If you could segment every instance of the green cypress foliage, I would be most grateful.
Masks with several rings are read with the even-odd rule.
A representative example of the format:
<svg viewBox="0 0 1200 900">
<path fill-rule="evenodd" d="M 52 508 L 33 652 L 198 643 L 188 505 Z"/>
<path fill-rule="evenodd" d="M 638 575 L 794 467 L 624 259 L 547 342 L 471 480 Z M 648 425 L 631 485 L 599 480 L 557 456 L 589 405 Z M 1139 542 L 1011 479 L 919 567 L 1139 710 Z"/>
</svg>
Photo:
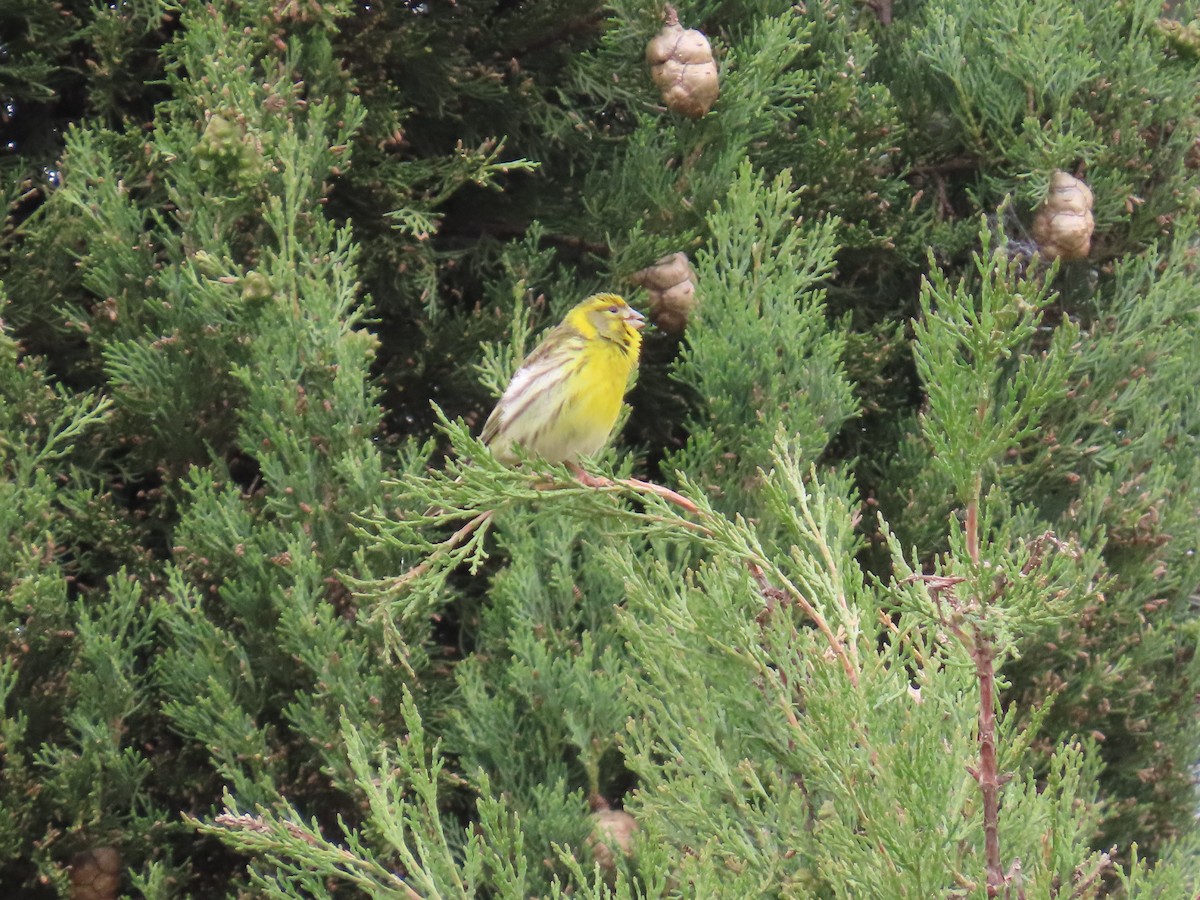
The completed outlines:
<svg viewBox="0 0 1200 900">
<path fill-rule="evenodd" d="M 711 41 L 721 92 L 709 114 L 693 119 L 666 107 L 643 52 L 668 15 L 660 0 L 63 2 L 0 1 L 0 167 L 7 213 L 0 234 L 0 886 L 13 896 L 532 897 L 1185 897 L 1200 891 L 1195 779 L 1200 510 L 1197 255 L 1200 228 L 1197 10 L 1149 2 L 684 2 L 676 14 Z M 575 470 L 532 460 L 508 469 L 476 439 L 484 417 L 539 336 L 587 292 L 615 289 L 646 309 L 640 270 L 671 253 L 687 253 L 698 302 L 680 333 L 652 329 L 613 445 Z M 1048 261 L 1033 225 L 1060 170 L 1091 186 L 1095 229 L 1086 257 Z"/>
</svg>

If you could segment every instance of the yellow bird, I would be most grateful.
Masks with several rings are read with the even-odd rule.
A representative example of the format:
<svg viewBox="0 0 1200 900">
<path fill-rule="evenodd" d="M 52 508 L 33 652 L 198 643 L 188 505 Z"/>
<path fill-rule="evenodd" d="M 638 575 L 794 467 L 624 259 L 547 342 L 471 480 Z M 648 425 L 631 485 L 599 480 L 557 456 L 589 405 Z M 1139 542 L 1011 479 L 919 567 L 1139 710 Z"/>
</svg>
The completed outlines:
<svg viewBox="0 0 1200 900">
<path fill-rule="evenodd" d="M 481 437 L 498 459 L 508 464 L 516 461 L 515 446 L 551 462 L 576 462 L 580 456 L 591 455 L 604 446 L 616 422 L 631 373 L 637 367 L 645 318 L 616 294 L 600 293 L 587 298 L 570 310 L 564 318 L 523 361 L 484 426 Z"/>
</svg>

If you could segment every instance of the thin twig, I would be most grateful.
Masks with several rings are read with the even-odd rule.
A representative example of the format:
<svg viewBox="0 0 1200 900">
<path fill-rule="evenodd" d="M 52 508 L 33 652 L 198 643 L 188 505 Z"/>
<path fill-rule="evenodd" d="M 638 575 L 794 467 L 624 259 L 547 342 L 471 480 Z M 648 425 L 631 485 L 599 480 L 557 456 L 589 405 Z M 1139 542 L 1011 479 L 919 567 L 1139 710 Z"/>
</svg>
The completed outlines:
<svg viewBox="0 0 1200 900">
<path fill-rule="evenodd" d="M 999 835 L 999 800 L 1000 780 L 998 776 L 995 711 L 995 652 L 992 638 L 976 627 L 974 646 L 972 650 L 979 687 L 979 768 L 971 771 L 980 787 L 983 800 L 983 817 L 988 898 L 997 897 L 1007 882 L 1002 868 Z"/>
<path fill-rule="evenodd" d="M 692 514 L 697 515 L 701 512 L 696 504 L 677 492 L 658 484 L 638 479 L 618 479 L 616 483 L 628 487 L 637 492 L 650 493 L 678 506 Z"/>
<path fill-rule="evenodd" d="M 995 665 L 996 651 L 993 637 L 977 619 L 972 628 L 971 654 L 974 661 L 979 688 L 978 738 L 980 758 L 978 770 L 973 772 L 982 793 L 985 846 L 986 886 L 988 898 L 997 897 L 1008 883 L 1002 867 L 999 834 L 999 792 L 1001 783 L 998 774 L 996 722 L 995 717 Z M 972 567 L 977 571 L 980 567 L 981 553 L 978 524 L 982 479 L 977 473 L 973 492 L 966 506 L 965 538 Z M 984 407 L 981 403 L 979 415 L 982 419 Z M 979 611 L 986 616 L 988 611 L 985 607 Z"/>
<path fill-rule="evenodd" d="M 994 639 L 977 620 L 972 620 L 967 632 L 961 624 L 942 615 L 942 624 L 949 629 L 968 651 L 974 663 L 979 690 L 978 733 L 979 765 L 967 767 L 969 772 L 979 785 L 982 796 L 985 849 L 986 891 L 989 898 L 998 897 L 1003 889 L 1010 883 L 1002 868 L 999 835 L 999 790 L 1005 779 L 1001 779 L 998 772 L 997 735 L 995 714 L 996 682 L 995 664 L 996 654 Z M 905 583 L 922 581 L 940 607 L 942 594 L 946 594 L 951 608 L 961 611 L 963 603 L 954 595 L 954 588 L 967 580 L 962 576 L 953 576 L 914 574 L 905 579 Z M 978 539 L 978 501 L 972 501 L 967 504 L 965 533 L 968 555 L 977 569 L 981 555 Z"/>
<path fill-rule="evenodd" d="M 650 493 L 694 515 L 701 515 L 701 511 L 695 503 L 677 492 L 662 485 L 639 479 L 611 479 L 590 474 L 576 464 L 568 464 L 576 479 L 583 486 L 612 492 L 614 488 L 624 487 L 638 493 Z M 556 485 L 552 481 L 547 483 L 546 488 L 552 488 Z"/>
<path fill-rule="evenodd" d="M 1076 879 L 1070 896 L 1071 900 L 1077 900 L 1090 894 L 1095 882 L 1107 871 L 1113 868 L 1112 859 L 1109 852 L 1101 852 L 1091 870 L 1087 872 L 1082 872 L 1077 868 L 1075 872 Z"/>
<path fill-rule="evenodd" d="M 978 501 L 973 501 L 967 504 L 965 528 L 965 538 L 972 565 L 977 568 L 980 563 L 980 549 L 978 531 Z"/>
<path fill-rule="evenodd" d="M 929 660 L 914 641 L 906 639 L 890 615 L 882 610 L 878 610 L 877 615 L 882 626 L 891 633 L 896 640 L 905 642 L 923 671 L 929 668 Z"/>
<path fill-rule="evenodd" d="M 836 592 L 836 599 L 848 622 L 853 619 L 847 602 L 842 580 L 836 561 L 814 517 L 804 492 L 797 491 L 803 516 L 814 535 L 821 535 L 817 542 L 819 551 L 832 577 Z M 857 670 L 858 663 L 857 646 L 852 642 L 848 652 L 849 658 L 848 662 L 853 664 L 853 670 Z M 847 669 L 848 675 L 851 669 Z"/>
<path fill-rule="evenodd" d="M 347 868 L 362 869 L 375 869 L 345 848 L 330 844 L 313 835 L 294 823 L 285 821 L 279 823 L 290 836 L 302 841 L 309 846 L 334 852 L 339 857 L 343 860 Z M 274 828 L 261 817 L 248 814 L 236 815 L 224 813 L 216 816 L 213 823 L 231 831 L 242 831 L 271 837 Z M 402 878 L 392 872 L 385 872 L 393 884 L 403 890 L 405 896 L 411 900 L 421 900 L 422 895 L 409 886 Z"/>
<path fill-rule="evenodd" d="M 457 548 L 462 542 L 493 517 L 495 510 L 487 510 L 478 514 L 457 530 L 445 540 L 436 545 L 429 556 L 419 564 L 409 569 L 393 580 L 392 584 L 389 590 L 396 591 L 402 588 L 408 583 L 424 574 L 438 557 Z"/>
<path fill-rule="evenodd" d="M 772 597 L 787 596 L 798 605 L 814 623 L 822 634 L 839 660 L 848 679 L 856 689 L 859 685 L 857 672 L 843 642 L 833 631 L 826 620 L 793 584 L 785 578 L 786 592 L 774 586 L 767 578 L 760 561 L 748 559 L 746 564 L 752 576 L 758 584 L 761 592 L 769 601 Z"/>
</svg>

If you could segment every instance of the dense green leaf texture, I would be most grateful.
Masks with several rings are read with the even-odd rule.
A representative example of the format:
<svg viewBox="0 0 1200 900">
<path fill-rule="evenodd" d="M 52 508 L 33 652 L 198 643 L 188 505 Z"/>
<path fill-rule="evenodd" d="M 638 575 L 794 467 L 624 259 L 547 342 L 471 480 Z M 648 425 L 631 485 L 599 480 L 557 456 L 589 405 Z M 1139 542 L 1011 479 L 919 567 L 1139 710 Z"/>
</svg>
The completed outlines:
<svg viewBox="0 0 1200 900">
<path fill-rule="evenodd" d="M 664 26 L 661 0 L 0 0 L 0 895 L 82 897 L 95 859 L 114 861 L 118 892 L 126 897 L 873 898 L 1194 897 L 1200 889 L 1195 766 L 1200 757 L 1200 23 L 1195 2 L 697 0 L 675 4 L 680 22 L 707 35 L 719 69 L 720 97 L 698 120 L 671 111 L 649 77 L 645 45 Z M 668 254 L 687 253 L 696 304 L 669 328 L 648 328 L 636 383 L 611 446 L 582 464 L 586 472 L 529 459 L 503 467 L 476 437 L 520 361 L 563 313 L 588 292 L 615 291 L 669 326 L 640 272 Z M 1095 232 L 1086 258 L 1047 261 L 1031 227 L 1058 169 L 1089 184 Z"/>
</svg>

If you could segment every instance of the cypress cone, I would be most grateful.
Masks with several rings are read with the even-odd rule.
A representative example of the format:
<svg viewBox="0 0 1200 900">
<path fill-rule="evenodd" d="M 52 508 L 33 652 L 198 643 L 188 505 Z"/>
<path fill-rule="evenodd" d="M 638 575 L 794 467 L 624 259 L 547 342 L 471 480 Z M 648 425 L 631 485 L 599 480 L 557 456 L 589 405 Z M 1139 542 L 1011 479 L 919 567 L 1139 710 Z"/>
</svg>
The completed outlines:
<svg viewBox="0 0 1200 900">
<path fill-rule="evenodd" d="M 719 78 L 717 68 L 707 36 L 697 30 L 683 28 L 673 7 L 667 6 L 664 27 L 647 45 L 646 58 L 651 70 L 651 75 L 667 107 L 673 111 L 692 118 L 701 118 L 711 109 L 719 94 Z"/>
</svg>

